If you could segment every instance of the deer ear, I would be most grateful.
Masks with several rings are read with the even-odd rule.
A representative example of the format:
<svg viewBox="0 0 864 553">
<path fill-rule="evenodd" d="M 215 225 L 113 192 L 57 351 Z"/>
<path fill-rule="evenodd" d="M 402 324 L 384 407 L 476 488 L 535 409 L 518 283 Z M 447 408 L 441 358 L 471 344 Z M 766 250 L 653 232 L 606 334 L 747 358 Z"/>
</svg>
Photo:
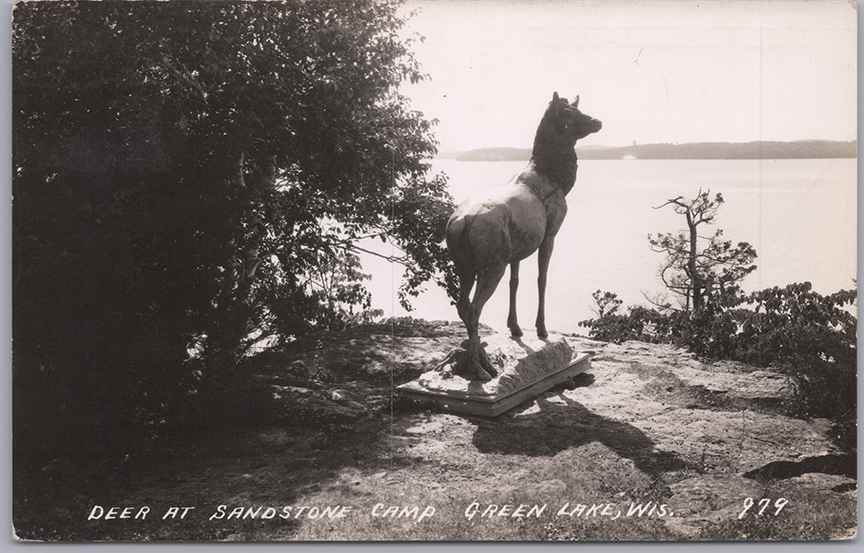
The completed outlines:
<svg viewBox="0 0 864 553">
<path fill-rule="evenodd" d="M 577 95 L 574 100 L 572 104 L 571 104 L 573 108 L 578 108 L 579 99 L 580 99 L 578 95 Z"/>
<path fill-rule="evenodd" d="M 559 97 L 557 91 L 553 93 L 553 98 L 551 103 L 552 115 L 553 113 L 555 128 L 557 133 L 560 134 L 564 131 L 564 123 L 561 117 L 561 107 Z"/>
</svg>

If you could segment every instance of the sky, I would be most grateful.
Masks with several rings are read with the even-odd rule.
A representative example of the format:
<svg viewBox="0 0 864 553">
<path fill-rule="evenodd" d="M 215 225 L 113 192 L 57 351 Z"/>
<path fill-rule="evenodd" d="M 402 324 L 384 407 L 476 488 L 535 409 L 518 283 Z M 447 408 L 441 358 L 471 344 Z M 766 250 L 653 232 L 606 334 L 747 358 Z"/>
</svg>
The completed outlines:
<svg viewBox="0 0 864 553">
<path fill-rule="evenodd" d="M 402 93 L 411 98 L 413 108 L 439 121 L 435 131 L 441 152 L 487 147 L 530 147 L 537 124 L 554 91 L 569 99 L 580 96 L 580 110 L 603 121 L 603 130 L 582 140 L 579 145 L 625 146 L 633 143 L 742 142 L 761 140 L 789 141 L 806 139 L 855 140 L 857 120 L 857 14 L 855 2 L 837 0 L 408 0 L 404 11 L 418 10 L 407 29 L 426 38 L 412 47 L 429 80 L 403 87 Z"/>
</svg>

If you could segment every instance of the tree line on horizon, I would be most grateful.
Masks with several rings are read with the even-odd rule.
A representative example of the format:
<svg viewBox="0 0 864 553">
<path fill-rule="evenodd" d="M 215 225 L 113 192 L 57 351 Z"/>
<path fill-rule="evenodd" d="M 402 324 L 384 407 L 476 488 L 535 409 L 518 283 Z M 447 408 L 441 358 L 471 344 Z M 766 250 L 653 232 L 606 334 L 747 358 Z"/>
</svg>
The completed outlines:
<svg viewBox="0 0 864 553">
<path fill-rule="evenodd" d="M 837 158 L 857 158 L 857 141 L 802 140 L 791 142 L 765 141 L 739 143 L 717 142 L 707 142 L 676 144 L 668 143 L 633 145 L 624 147 L 585 147 L 575 149 L 582 160 L 644 159 L 818 159 Z M 531 156 L 531 148 L 481 148 L 456 155 L 456 161 L 528 161 Z"/>
</svg>

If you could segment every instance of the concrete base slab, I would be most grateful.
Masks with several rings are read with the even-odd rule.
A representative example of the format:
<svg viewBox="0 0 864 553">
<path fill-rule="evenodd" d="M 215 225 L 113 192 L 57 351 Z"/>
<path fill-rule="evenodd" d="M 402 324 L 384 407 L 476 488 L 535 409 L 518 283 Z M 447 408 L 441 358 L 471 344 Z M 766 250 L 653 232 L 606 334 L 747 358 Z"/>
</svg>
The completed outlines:
<svg viewBox="0 0 864 553">
<path fill-rule="evenodd" d="M 548 372 L 544 375 L 515 389 L 506 392 L 491 395 L 480 387 L 476 381 L 463 381 L 467 383 L 460 390 L 454 387 L 444 390 L 431 390 L 421 385 L 419 379 L 396 387 L 396 391 L 402 396 L 431 401 L 452 412 L 493 417 L 510 410 L 525 401 L 537 396 L 570 377 L 576 376 L 590 368 L 590 353 L 578 353 L 571 361 Z"/>
</svg>

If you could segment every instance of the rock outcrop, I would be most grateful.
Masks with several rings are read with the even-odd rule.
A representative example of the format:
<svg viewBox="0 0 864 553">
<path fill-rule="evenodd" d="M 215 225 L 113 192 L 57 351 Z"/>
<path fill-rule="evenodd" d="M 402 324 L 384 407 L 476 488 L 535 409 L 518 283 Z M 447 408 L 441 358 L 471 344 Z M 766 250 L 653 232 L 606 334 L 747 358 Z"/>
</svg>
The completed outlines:
<svg viewBox="0 0 864 553">
<path fill-rule="evenodd" d="M 592 351 L 591 369 L 579 376 L 577 388 L 556 387 L 487 423 L 452 415 L 430 414 L 415 420 L 409 416 L 394 425 L 393 445 L 411 458 L 446 459 L 451 448 L 476 455 L 489 451 L 529 456 L 562 455 L 578 446 L 634 465 L 654 482 L 666 482 L 664 496 L 675 516 L 668 519 L 669 529 L 678 535 L 695 537 L 712 524 L 738 519 L 744 497 L 759 498 L 770 484 L 812 488 L 829 497 L 840 496 L 854 502 L 858 501 L 854 457 L 841 451 L 831 439 L 831 422 L 821 419 L 804 420 L 783 415 L 780 406 L 792 396 L 792 383 L 781 373 L 732 362 L 701 360 L 684 350 L 668 345 L 628 342 L 618 345 L 575 336 L 555 336 L 544 342 L 528 337 L 516 341 L 507 336 L 486 336 L 488 357 L 501 368 L 501 376 L 483 385 L 479 393 L 492 395 L 521 386 L 525 378 L 536 379 L 540 368 L 564 364 L 579 352 Z M 464 389 L 468 380 L 432 371 L 463 339 L 462 325 L 439 323 L 430 337 L 372 334 L 325 348 L 304 362 L 323 368 L 353 364 L 371 375 L 393 373 L 403 377 L 394 379 L 396 385 L 420 377 L 429 388 L 450 386 Z M 385 385 L 352 387 L 344 382 L 337 387 L 324 385 L 317 389 L 274 388 L 274 392 L 292 396 L 320 418 L 340 418 L 348 422 L 366 415 L 390 416 Z M 533 482 L 527 474 L 518 487 L 546 486 L 551 480 L 547 475 Z M 589 471 L 582 476 L 588 482 L 603 476 Z"/>
</svg>

